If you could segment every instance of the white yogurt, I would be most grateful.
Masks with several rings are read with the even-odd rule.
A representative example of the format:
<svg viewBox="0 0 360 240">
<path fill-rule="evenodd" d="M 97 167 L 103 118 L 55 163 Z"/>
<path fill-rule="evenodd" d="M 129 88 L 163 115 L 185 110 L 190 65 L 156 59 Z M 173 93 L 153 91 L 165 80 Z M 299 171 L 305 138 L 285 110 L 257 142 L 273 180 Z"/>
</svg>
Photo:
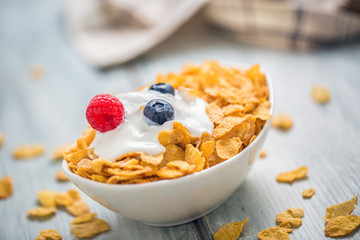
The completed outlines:
<svg viewBox="0 0 360 240">
<path fill-rule="evenodd" d="M 97 131 L 95 138 L 90 147 L 94 147 L 94 153 L 101 158 L 105 158 L 110 161 L 114 161 L 121 156 L 129 152 L 134 152 L 138 151 L 154 155 L 165 151 L 165 148 L 158 142 L 158 133 L 164 130 L 169 130 L 173 128 L 173 121 L 181 122 L 193 136 L 200 137 L 202 133 L 207 132 L 212 133 L 213 128 L 213 124 L 206 113 L 207 102 L 182 90 L 175 90 L 175 97 L 170 94 L 163 94 L 156 91 L 149 91 L 145 89 L 141 91 L 115 95 L 121 101 L 124 106 L 125 114 L 125 119 L 123 123 L 113 130 L 103 133 Z M 143 110 L 140 108 L 153 99 L 162 99 L 171 103 L 174 109 L 174 120 L 167 122 L 160 126 L 150 126 L 144 121 Z"/>
</svg>

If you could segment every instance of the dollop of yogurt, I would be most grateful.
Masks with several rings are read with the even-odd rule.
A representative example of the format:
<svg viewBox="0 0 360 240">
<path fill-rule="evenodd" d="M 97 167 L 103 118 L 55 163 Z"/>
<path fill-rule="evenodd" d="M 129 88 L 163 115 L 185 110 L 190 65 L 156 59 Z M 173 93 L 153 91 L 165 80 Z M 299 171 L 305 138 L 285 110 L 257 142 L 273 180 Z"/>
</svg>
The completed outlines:
<svg viewBox="0 0 360 240">
<path fill-rule="evenodd" d="M 207 132 L 212 133 L 214 125 L 210 120 L 206 112 L 207 103 L 201 98 L 194 96 L 183 90 L 175 90 L 175 96 L 169 94 L 165 94 L 155 91 L 145 90 L 115 95 L 123 103 L 125 112 L 125 119 L 123 123 L 113 130 L 104 133 L 97 131 L 95 138 L 90 147 L 94 148 L 94 153 L 101 158 L 105 158 L 110 161 L 114 161 L 123 155 L 130 152 L 142 152 L 155 155 L 165 151 L 165 148 L 159 143 L 158 138 L 159 133 L 164 130 L 169 130 L 173 129 L 173 122 L 176 121 L 184 125 L 190 133 L 194 136 L 200 137 L 202 133 Z M 174 109 L 174 120 L 166 122 L 160 126 L 150 126 L 144 121 L 143 110 L 144 105 L 153 99 L 162 99 L 171 103 Z"/>
</svg>

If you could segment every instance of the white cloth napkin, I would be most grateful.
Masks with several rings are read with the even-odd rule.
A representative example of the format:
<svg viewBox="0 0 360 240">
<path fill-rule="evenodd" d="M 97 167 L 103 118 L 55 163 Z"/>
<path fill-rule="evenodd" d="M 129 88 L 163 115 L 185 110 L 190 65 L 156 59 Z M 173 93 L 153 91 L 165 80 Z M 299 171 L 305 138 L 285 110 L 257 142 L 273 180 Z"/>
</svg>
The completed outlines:
<svg viewBox="0 0 360 240">
<path fill-rule="evenodd" d="M 69 35 L 75 47 L 85 60 L 90 63 L 100 67 L 105 67 L 122 63 L 130 60 L 138 56 L 147 51 L 162 41 L 176 30 L 205 4 L 206 0 L 115 0 L 67 0 L 65 8 L 67 19 Z"/>
</svg>

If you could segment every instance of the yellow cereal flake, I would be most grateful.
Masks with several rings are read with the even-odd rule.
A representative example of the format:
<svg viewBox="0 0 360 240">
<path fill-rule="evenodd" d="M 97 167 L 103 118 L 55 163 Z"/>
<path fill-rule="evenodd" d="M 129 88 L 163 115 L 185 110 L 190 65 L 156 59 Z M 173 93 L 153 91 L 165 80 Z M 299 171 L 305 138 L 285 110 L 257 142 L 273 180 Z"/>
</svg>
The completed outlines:
<svg viewBox="0 0 360 240">
<path fill-rule="evenodd" d="M 276 222 L 280 224 L 283 223 L 287 223 L 291 225 L 291 227 L 299 228 L 302 224 L 302 219 L 300 218 L 304 217 L 304 213 L 302 209 L 300 208 L 288 208 L 287 211 L 279 213 L 276 217 Z"/>
<path fill-rule="evenodd" d="M 204 159 L 209 159 L 215 148 L 215 141 L 213 140 L 209 140 L 211 141 L 207 141 L 202 144 L 201 144 L 200 149 L 201 155 L 206 158 Z"/>
<path fill-rule="evenodd" d="M 56 208 L 54 207 L 36 207 L 35 209 L 29 210 L 27 212 L 29 216 L 34 217 L 47 217 L 54 214 L 56 212 Z"/>
<path fill-rule="evenodd" d="M 40 155 L 44 153 L 45 151 L 45 149 L 43 145 L 41 144 L 26 144 L 28 145 L 23 145 L 16 148 L 13 152 L 13 157 L 17 159 L 23 159 L 35 157 Z"/>
<path fill-rule="evenodd" d="M 339 204 L 333 205 L 327 208 L 326 211 L 325 221 L 327 222 L 332 218 L 334 218 L 340 216 L 348 215 L 352 213 L 355 208 L 358 204 L 358 197 L 356 196 L 351 199 L 350 200 Z"/>
<path fill-rule="evenodd" d="M 193 172 L 195 169 L 195 165 L 191 165 L 185 161 L 179 160 L 169 162 L 166 166 L 169 168 L 179 170 L 185 173 Z"/>
<path fill-rule="evenodd" d="M 264 150 L 263 149 L 260 153 L 259 157 L 261 158 L 265 158 L 267 156 L 267 152 Z"/>
<path fill-rule="evenodd" d="M 272 227 L 267 229 L 266 229 L 258 233 L 258 239 L 263 240 L 290 240 L 289 235 L 285 229 L 278 227 Z"/>
<path fill-rule="evenodd" d="M 95 218 L 96 214 L 97 213 L 87 213 L 85 214 L 84 214 L 73 219 L 72 223 L 71 221 L 71 226 L 74 226 L 76 224 L 84 223 L 92 221 Z"/>
<path fill-rule="evenodd" d="M 61 240 L 62 238 L 62 237 L 56 230 L 52 230 L 48 229 L 49 230 L 41 230 L 40 233 L 35 240 Z"/>
<path fill-rule="evenodd" d="M 312 97 L 314 101 L 320 104 L 324 104 L 328 102 L 329 102 L 331 97 L 330 92 L 328 88 L 324 86 L 313 86 L 311 92 Z"/>
<path fill-rule="evenodd" d="M 195 171 L 197 172 L 202 170 L 203 169 L 204 169 L 205 160 L 201 155 L 200 151 L 196 148 L 190 144 L 189 143 L 186 147 L 185 154 L 185 160 L 188 164 L 193 165 L 195 165 Z"/>
<path fill-rule="evenodd" d="M 261 103 L 252 111 L 252 115 L 256 118 L 258 118 L 264 121 L 266 121 L 270 119 L 271 117 L 270 111 L 271 105 L 271 103 L 267 101 Z"/>
<path fill-rule="evenodd" d="M 71 214 L 75 216 L 80 216 L 82 215 L 90 212 L 90 210 L 88 206 L 85 202 L 80 199 L 81 200 L 76 200 L 70 205 L 66 206 L 66 210 Z"/>
<path fill-rule="evenodd" d="M 360 226 L 360 218 L 359 216 L 351 215 L 346 215 L 344 216 L 340 216 L 332 218 L 329 220 L 325 228 L 325 235 L 329 237 L 338 237 L 347 235 L 351 233 L 357 228 Z"/>
<path fill-rule="evenodd" d="M 315 194 L 315 190 L 311 188 L 304 190 L 302 193 L 303 198 L 310 198 Z"/>
<path fill-rule="evenodd" d="M 237 138 L 227 139 L 221 139 L 216 142 L 216 150 L 217 154 L 220 158 L 227 159 L 231 158 L 232 157 L 239 153 L 239 151 L 242 145 L 242 140 L 241 142 L 240 138 L 236 137 Z"/>
<path fill-rule="evenodd" d="M 71 231 L 73 235 L 79 238 L 90 238 L 100 233 L 110 230 L 110 228 L 108 224 L 103 220 L 97 218 L 93 218 L 91 221 L 83 223 L 76 224 L 72 224 L 72 229 L 69 231 Z"/>
<path fill-rule="evenodd" d="M 71 144 L 63 144 L 65 145 L 61 145 L 54 148 L 52 154 L 51 158 L 54 160 L 61 160 L 63 159 L 63 155 L 66 150 L 73 145 Z"/>
<path fill-rule="evenodd" d="M 9 176 L 5 176 L 5 177 L 0 179 L 0 199 L 4 199 L 10 197 L 13 191 L 12 180 L 13 179 Z"/>
<path fill-rule="evenodd" d="M 155 155 L 150 155 L 143 153 L 140 156 L 141 160 L 149 164 L 155 165 L 159 165 L 163 160 L 164 158 L 164 154 L 162 153 Z"/>
<path fill-rule="evenodd" d="M 273 127 L 286 131 L 291 129 L 293 125 L 293 121 L 291 117 L 286 115 L 277 115 L 273 117 L 272 124 L 271 123 L 272 127 Z"/>
<path fill-rule="evenodd" d="M 175 160 L 184 160 L 185 156 L 185 153 L 183 149 L 178 146 L 174 144 L 170 144 L 166 146 L 166 150 L 164 156 L 164 160 L 167 162 Z"/>
<path fill-rule="evenodd" d="M 232 131 L 233 128 L 240 125 L 241 124 L 246 120 L 247 120 L 247 117 L 242 117 L 244 118 L 238 117 L 232 117 L 228 116 L 230 117 L 225 117 L 221 122 L 213 131 L 213 136 L 215 139 L 219 139 L 221 138 Z"/>
<path fill-rule="evenodd" d="M 245 218 L 244 220 L 240 222 L 230 223 L 223 226 L 214 234 L 214 240 L 234 240 L 238 239 L 245 223 L 247 222 L 248 218 Z"/>
<path fill-rule="evenodd" d="M 0 147 L 4 144 L 5 140 L 5 139 L 4 135 L 0 133 Z"/>
<path fill-rule="evenodd" d="M 288 172 L 280 173 L 276 178 L 277 181 L 280 182 L 288 183 L 292 183 L 297 180 L 299 180 L 305 178 L 308 172 L 308 168 L 305 166 L 303 166 Z"/>
<path fill-rule="evenodd" d="M 161 178 L 168 179 L 176 178 L 180 177 L 184 175 L 184 172 L 179 170 L 168 168 L 170 167 L 163 167 L 157 171 L 156 174 L 158 176 Z"/>
<path fill-rule="evenodd" d="M 44 77 L 45 71 L 44 67 L 39 65 L 31 67 L 29 74 L 32 79 L 35 80 L 40 80 Z"/>
<path fill-rule="evenodd" d="M 73 199 L 69 194 L 69 193 L 65 192 L 67 193 L 57 193 L 55 196 L 55 201 L 57 205 L 62 206 L 68 206 L 72 205 L 73 201 Z"/>
<path fill-rule="evenodd" d="M 210 120 L 216 124 L 222 123 L 221 122 L 224 117 L 224 114 L 222 109 L 217 105 L 217 102 L 213 102 L 213 103 L 208 104 L 206 108 L 207 115 L 208 115 Z"/>
<path fill-rule="evenodd" d="M 165 147 L 169 144 L 176 144 L 181 143 L 184 138 L 184 136 L 182 132 L 177 129 L 173 129 L 171 130 L 164 130 L 159 133 L 158 138 L 159 142 Z"/>
<path fill-rule="evenodd" d="M 65 174 L 62 170 L 61 170 L 57 172 L 56 175 L 56 180 L 61 182 L 68 181 L 69 181 L 69 180 Z"/>
<path fill-rule="evenodd" d="M 37 192 L 38 200 L 42 206 L 47 207 L 56 207 L 56 203 L 55 198 L 57 194 L 54 192 L 50 190 L 42 190 L 42 191 Z"/>
</svg>

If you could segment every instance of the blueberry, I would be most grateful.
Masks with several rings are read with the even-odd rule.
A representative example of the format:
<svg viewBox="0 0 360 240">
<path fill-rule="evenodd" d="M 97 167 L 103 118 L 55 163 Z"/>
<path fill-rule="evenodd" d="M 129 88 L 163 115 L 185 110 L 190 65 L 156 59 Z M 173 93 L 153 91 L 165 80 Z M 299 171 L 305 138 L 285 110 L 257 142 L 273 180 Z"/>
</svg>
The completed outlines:
<svg viewBox="0 0 360 240">
<path fill-rule="evenodd" d="M 143 112 L 145 119 L 146 123 L 149 125 L 161 125 L 166 122 L 174 119 L 174 110 L 171 104 L 168 102 L 164 100 L 160 99 L 154 99 L 150 101 L 145 105 Z"/>
<path fill-rule="evenodd" d="M 157 91 L 161 93 L 165 93 L 172 94 L 174 96 L 175 92 L 174 94 L 174 88 L 170 85 L 166 83 L 157 83 L 159 84 L 154 84 L 148 89 L 150 90 Z"/>
</svg>

